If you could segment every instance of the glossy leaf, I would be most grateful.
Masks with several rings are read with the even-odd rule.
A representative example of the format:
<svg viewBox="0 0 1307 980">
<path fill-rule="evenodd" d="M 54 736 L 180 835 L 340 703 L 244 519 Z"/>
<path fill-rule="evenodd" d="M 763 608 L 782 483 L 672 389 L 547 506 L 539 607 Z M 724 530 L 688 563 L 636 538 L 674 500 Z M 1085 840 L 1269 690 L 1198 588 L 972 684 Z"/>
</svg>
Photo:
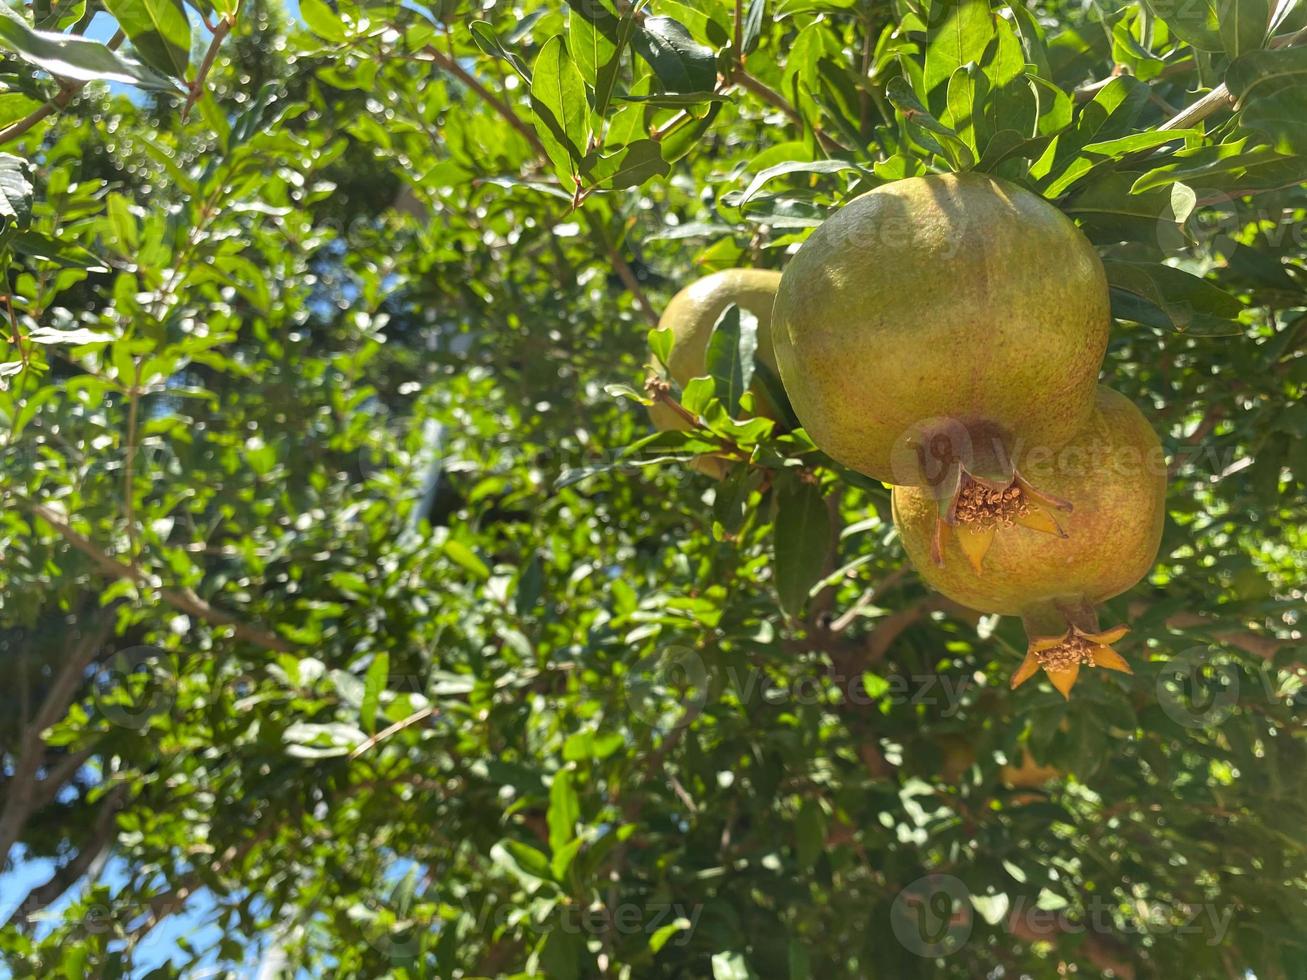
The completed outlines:
<svg viewBox="0 0 1307 980">
<path fill-rule="evenodd" d="M 102 43 L 82 37 L 34 30 L 7 5 L 0 9 L 0 44 L 34 66 L 59 77 L 81 82 L 98 81 L 114 82 L 170 92 L 178 91 L 176 84 L 142 64 L 112 51 Z"/>
<path fill-rule="evenodd" d="M 1207 51 L 1219 51 L 1223 49 L 1222 32 L 1222 12 L 1216 0 L 1148 0 L 1148 5 L 1167 25 L 1176 35 L 1196 48 Z M 1227 19 L 1235 12 L 1238 4 L 1232 4 L 1224 15 Z"/>
<path fill-rule="evenodd" d="M 6 233 L 26 226 L 30 220 L 33 194 L 32 169 L 28 161 L 8 153 L 0 153 L 0 230 Z"/>
<path fill-rule="evenodd" d="M 469 25 L 469 31 L 478 47 L 486 54 L 500 59 L 509 64 L 522 80 L 529 86 L 531 82 L 530 71 L 521 58 L 504 44 L 488 22 L 476 20 Z"/>
<path fill-rule="evenodd" d="M 830 541 L 830 522 L 824 499 L 817 485 L 795 479 L 782 488 L 777 497 L 777 510 L 774 537 L 774 554 L 776 586 L 782 609 L 791 616 L 799 616 L 807 603 L 809 590 L 822 576 Z"/>
<path fill-rule="evenodd" d="M 142 61 L 163 74 L 185 81 L 189 63 L 191 35 L 189 20 L 181 0 L 105 0 L 106 7 L 129 38 L 133 49 Z"/>
<path fill-rule="evenodd" d="M 607 189 L 621 189 L 638 186 L 653 177 L 667 173 L 670 167 L 663 158 L 659 142 L 645 139 L 615 150 L 611 153 L 591 158 L 583 168 L 584 175 L 589 182 Z"/>
<path fill-rule="evenodd" d="M 933 94 L 936 89 L 945 85 L 957 70 L 967 64 L 980 62 L 995 33 L 994 16 L 986 0 L 940 0 L 930 5 L 925 59 L 923 91 L 931 97 L 931 107 L 937 104 Z"/>
<path fill-rule="evenodd" d="M 716 60 L 712 50 L 694 40 L 683 25 L 670 17 L 654 16 L 646 18 L 633 38 L 633 47 L 649 64 L 666 91 L 679 93 L 712 92 L 716 83 Z"/>
<path fill-rule="evenodd" d="M 535 126 L 555 165 L 562 172 L 576 173 L 588 147 L 591 133 L 589 108 L 583 78 L 568 53 L 562 38 L 557 35 L 545 43 L 535 63 L 530 91 Z"/>
</svg>

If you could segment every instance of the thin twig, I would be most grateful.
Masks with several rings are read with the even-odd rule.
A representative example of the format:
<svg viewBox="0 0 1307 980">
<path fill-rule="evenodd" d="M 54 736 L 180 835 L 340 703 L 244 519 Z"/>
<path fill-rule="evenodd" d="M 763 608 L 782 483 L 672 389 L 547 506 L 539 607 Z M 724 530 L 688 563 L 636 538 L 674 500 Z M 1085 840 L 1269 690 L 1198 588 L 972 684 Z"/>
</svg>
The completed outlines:
<svg viewBox="0 0 1307 980">
<path fill-rule="evenodd" d="M 745 64 L 745 54 L 743 50 L 742 36 L 743 24 L 743 0 L 735 0 L 734 7 L 734 28 L 733 45 L 736 62 L 742 71 Z"/>
<path fill-rule="evenodd" d="M 898 583 L 908 572 L 907 566 L 901 566 L 867 589 L 854 605 L 847 610 L 831 623 L 829 631 L 833 633 L 841 633 L 849 627 L 867 607 L 871 606 L 883 593 Z"/>
<path fill-rule="evenodd" d="M 373 735 L 355 747 L 349 754 L 350 760 L 354 760 L 382 741 L 399 732 L 435 714 L 438 710 L 435 705 L 429 705 L 416 711 Z"/>
<path fill-rule="evenodd" d="M 124 465 L 124 512 L 130 545 L 131 556 L 134 560 L 139 550 L 138 533 L 134 510 L 136 447 L 138 432 L 140 399 L 141 361 L 134 358 L 134 377 L 129 393 L 128 427 L 126 443 L 126 459 Z"/>
<path fill-rule="evenodd" d="M 1189 128 L 1194 124 L 1223 109 L 1232 106 L 1233 100 L 1225 84 L 1221 83 L 1196 102 L 1182 110 L 1157 127 L 1158 131 L 1166 131 Z"/>
<path fill-rule="evenodd" d="M 537 155 L 548 159 L 547 150 L 533 129 L 517 115 L 511 107 L 488 89 L 472 75 L 459 65 L 456 60 L 437 49 L 434 45 L 429 45 L 425 50 L 435 64 L 443 70 L 453 75 L 485 101 L 502 117 L 527 140 Z"/>
<path fill-rule="evenodd" d="M 187 100 L 181 112 L 181 119 L 185 122 L 191 109 L 202 95 L 207 77 L 215 60 L 221 45 L 235 24 L 235 14 L 227 14 L 212 28 L 213 32 L 210 44 L 191 84 Z"/>
<path fill-rule="evenodd" d="M 800 113 L 783 95 L 743 69 L 738 67 L 730 76 L 730 82 L 752 93 L 779 110 L 797 125 L 804 126 L 804 120 Z M 823 131 L 814 123 L 812 129 L 814 135 L 825 151 L 849 154 L 849 149 Z"/>
</svg>

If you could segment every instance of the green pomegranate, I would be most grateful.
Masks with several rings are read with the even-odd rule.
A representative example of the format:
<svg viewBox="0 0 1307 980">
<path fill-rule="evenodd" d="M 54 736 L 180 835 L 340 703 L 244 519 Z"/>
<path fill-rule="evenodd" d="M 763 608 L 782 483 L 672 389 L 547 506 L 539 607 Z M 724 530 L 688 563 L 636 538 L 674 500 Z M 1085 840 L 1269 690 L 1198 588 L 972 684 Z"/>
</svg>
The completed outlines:
<svg viewBox="0 0 1307 980">
<path fill-rule="evenodd" d="M 1070 442 L 1055 451 L 1025 455 L 1024 476 L 1068 505 L 1060 514 L 1052 498 L 1028 495 L 1019 487 L 1002 490 L 965 480 L 951 515 L 942 515 L 934 491 L 923 487 L 895 487 L 892 496 L 893 517 L 911 561 L 931 586 L 962 605 L 992 613 L 1023 616 L 1036 668 L 1043 667 L 1066 694 L 1081 663 L 1127 669 L 1109 645 L 1125 630 L 1099 631 L 1093 606 L 1129 589 L 1147 573 L 1155 561 L 1165 516 L 1166 465 L 1159 439 L 1139 409 L 1121 394 L 1100 386 L 1089 422 Z"/>
<path fill-rule="evenodd" d="M 772 305 L 782 276 L 779 272 L 754 269 L 728 269 L 700 278 L 676 294 L 666 308 L 658 324 L 660 329 L 670 329 L 674 336 L 667 367 L 672 380 L 682 389 L 694 378 L 707 374 L 706 354 L 714 326 L 727 307 L 733 304 L 753 314 L 757 320 L 757 360 L 774 372 L 776 368 L 771 335 Z M 671 407 L 656 400 L 648 412 L 656 428 L 663 430 L 689 428 L 689 423 Z M 775 418 L 780 414 L 756 379 L 751 389 L 758 415 Z M 703 457 L 695 461 L 696 469 L 718 478 L 724 475 L 730 465 L 727 461 L 713 457 Z"/>
<path fill-rule="evenodd" d="M 893 484 L 920 485 L 938 481 L 927 456 L 931 439 L 961 430 L 949 450 L 953 462 L 971 465 L 959 445 L 983 430 L 986 438 L 996 433 L 1011 452 L 1012 443 L 1058 449 L 1083 427 L 1093 410 L 1095 386 L 1110 326 L 1109 294 L 1103 267 L 1092 245 L 1059 209 L 1027 190 L 981 174 L 948 174 L 905 179 L 881 186 L 853 200 L 814 231 L 785 268 L 775 302 L 773 335 L 780 376 L 795 413 L 815 443 L 836 460 L 871 477 Z"/>
<path fill-rule="evenodd" d="M 727 307 L 734 304 L 757 317 L 757 359 L 775 372 L 776 366 L 771 335 L 772 305 L 782 276 L 779 272 L 754 269 L 728 269 L 700 278 L 677 293 L 669 303 L 659 321 L 658 329 L 671 329 L 673 341 L 667 364 L 671 379 L 682 389 L 694 378 L 705 375 L 707 349 L 714 326 Z M 656 403 L 649 412 L 658 429 L 684 428 L 686 424 L 672 409 Z M 773 417 L 776 412 L 756 383 L 752 389 L 759 414 Z"/>
</svg>

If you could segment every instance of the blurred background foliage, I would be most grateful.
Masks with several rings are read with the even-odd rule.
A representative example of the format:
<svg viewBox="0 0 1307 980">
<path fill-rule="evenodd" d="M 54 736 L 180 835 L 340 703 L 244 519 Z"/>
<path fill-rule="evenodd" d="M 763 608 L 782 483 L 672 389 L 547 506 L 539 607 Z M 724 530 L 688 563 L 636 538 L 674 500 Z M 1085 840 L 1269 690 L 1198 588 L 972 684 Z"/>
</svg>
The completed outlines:
<svg viewBox="0 0 1307 980">
<path fill-rule="evenodd" d="M 253 975 L 399 976 L 846 977 L 1081 975 L 1293 978 L 1307 975 L 1307 828 L 1301 677 L 1307 447 L 1304 210 L 1307 173 L 1307 14 L 1292 1 L 1000 4 L 979 0 L 679 0 L 410 5 L 126 0 L 56 4 L 0 10 L 0 263 L 5 271 L 0 564 L 3 954 L 13 976 Z M 1116 322 L 1103 378 L 1143 407 L 1169 451 L 1171 520 L 1151 578 L 1110 605 L 1135 675 L 1087 678 L 1067 703 L 1046 684 L 1007 690 L 1023 644 L 1019 623 L 957 609 L 906 572 L 883 486 L 832 465 L 799 433 L 745 419 L 731 392 L 710 381 L 677 393 L 701 424 L 652 438 L 641 391 L 656 316 L 673 292 L 704 272 L 741 265 L 776 268 L 821 219 L 857 193 L 907 175 L 958 169 L 989 171 L 1043 193 L 1079 222 L 1108 263 Z M 686 465 L 703 451 L 746 459 L 717 482 Z"/>
</svg>

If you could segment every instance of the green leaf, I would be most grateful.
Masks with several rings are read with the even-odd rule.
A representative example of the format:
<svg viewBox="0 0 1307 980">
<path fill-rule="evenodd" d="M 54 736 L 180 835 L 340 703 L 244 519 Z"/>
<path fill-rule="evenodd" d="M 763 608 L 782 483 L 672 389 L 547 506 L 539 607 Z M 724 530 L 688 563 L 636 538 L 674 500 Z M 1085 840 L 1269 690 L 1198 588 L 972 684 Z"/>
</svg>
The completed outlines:
<svg viewBox="0 0 1307 980">
<path fill-rule="evenodd" d="M 1112 158 L 1116 158 L 1143 150 L 1153 149 L 1174 141 L 1203 136 L 1201 130 L 1191 129 L 1164 131 L 1145 131 L 1117 138 L 1089 143 L 1080 148 L 1083 153 Z"/>
<path fill-rule="evenodd" d="M 10 123 L 23 118 L 41 107 L 43 103 L 17 92 L 0 93 L 0 126 L 6 126 Z"/>
<path fill-rule="evenodd" d="M 1131 188 L 1131 193 L 1143 193 L 1179 181 L 1195 186 L 1214 187 L 1227 192 L 1286 186 L 1307 179 L 1307 160 L 1279 155 L 1271 146 L 1251 145 L 1252 139 L 1246 136 L 1226 143 L 1177 151 L 1169 162 L 1138 177 Z"/>
<path fill-rule="evenodd" d="M 1084 156 L 1081 151 L 1087 144 L 1106 142 L 1128 134 L 1135 120 L 1148 100 L 1149 87 L 1135 79 L 1125 76 L 1118 76 L 1096 93 L 1095 98 L 1082 108 L 1073 128 L 1060 134 L 1045 154 L 1031 169 L 1031 174 L 1037 178 L 1049 175 L 1041 187 L 1046 197 L 1057 197 L 1086 175 L 1100 161 Z"/>
<path fill-rule="evenodd" d="M 646 18 L 633 38 L 633 48 L 651 67 L 667 92 L 710 92 L 715 88 L 717 72 L 716 58 L 712 50 L 696 41 L 679 21 L 664 16 L 652 16 Z"/>
<path fill-rule="evenodd" d="M 922 104 L 906 79 L 901 76 L 897 76 L 886 85 L 886 96 L 899 112 L 908 125 L 914 127 L 917 138 L 930 150 L 944 157 L 956 170 L 968 169 L 974 165 L 975 159 L 970 149 L 953 130 L 939 122 Z"/>
<path fill-rule="evenodd" d="M 107 211 L 115 243 L 124 254 L 135 255 L 139 245 L 139 236 L 138 225 L 135 215 L 131 213 L 129 200 L 121 194 L 111 193 L 107 200 Z"/>
<path fill-rule="evenodd" d="M 1261 48 L 1267 36 L 1272 10 L 1271 0 L 1226 0 L 1220 19 L 1220 32 L 1225 52 L 1233 60 L 1243 55 Z"/>
<path fill-rule="evenodd" d="M 855 163 L 839 160 L 818 160 L 816 161 L 787 161 L 765 168 L 754 176 L 739 199 L 734 202 L 736 207 L 743 207 L 769 182 L 777 177 L 793 173 L 811 173 L 826 174 L 847 171 L 854 171 L 865 175 L 866 171 Z"/>
<path fill-rule="evenodd" d="M 537 887 L 539 883 L 552 881 L 553 877 L 548 857 L 537 848 L 515 839 L 506 839 L 493 846 L 490 852 L 491 860 L 510 871 L 529 887 Z"/>
<path fill-rule="evenodd" d="M 0 44 L 12 50 L 29 63 L 58 77 L 83 82 L 98 81 L 115 82 L 156 90 L 179 92 L 179 87 L 175 83 L 147 66 L 112 51 L 104 44 L 83 37 L 34 30 L 22 18 L 6 5 L 0 5 Z"/>
<path fill-rule="evenodd" d="M 743 28 L 741 36 L 742 53 L 746 54 L 754 50 L 757 46 L 765 16 L 765 10 L 766 0 L 749 0 L 745 15 Z"/>
<path fill-rule="evenodd" d="M 655 358 L 665 366 L 668 362 L 675 339 L 673 331 L 669 327 L 651 329 L 647 334 L 647 343 Z"/>
<path fill-rule="evenodd" d="M 780 421 L 789 429 L 799 429 L 799 423 L 778 374 L 761 359 L 755 359 L 753 387 L 764 395 L 771 406 L 779 409 L 781 413 Z"/>
<path fill-rule="evenodd" d="M 1292 47 L 1276 50 L 1258 50 L 1239 58 L 1232 63 L 1226 74 L 1226 86 L 1237 101 L 1240 124 L 1264 137 L 1278 152 L 1299 156 L 1307 154 L 1307 118 L 1301 110 L 1307 95 L 1307 48 Z"/>
<path fill-rule="evenodd" d="M 1234 319 L 1243 310 L 1243 303 L 1211 282 L 1166 265 L 1105 261 L 1104 265 L 1113 294 L 1113 312 L 1122 318 L 1180 332 L 1209 336 L 1242 334 L 1246 329 Z"/>
<path fill-rule="evenodd" d="M 1034 67 L 1036 76 L 1048 82 L 1052 82 L 1054 78 L 1048 55 L 1044 30 L 1026 4 L 1018 2 L 1009 4 L 1007 9 L 1013 14 L 1013 21 L 1020 38 L 1027 62 Z"/>
<path fill-rule="evenodd" d="M 189 20 L 181 0 L 105 0 L 105 5 L 129 39 L 136 54 L 147 64 L 166 75 L 184 81 L 189 66 L 191 35 Z"/>
<path fill-rule="evenodd" d="M 576 174 L 587 150 L 591 135 L 590 114 L 584 80 L 569 54 L 561 36 L 554 36 L 544 44 L 534 66 L 530 94 L 535 126 L 557 169 L 562 173 Z"/>
<path fill-rule="evenodd" d="M 823 496 L 815 484 L 796 478 L 780 491 L 777 498 L 777 515 L 774 529 L 775 571 L 776 584 L 782 610 L 793 616 L 800 615 L 806 603 L 810 587 L 822 577 L 831 538 L 829 516 Z"/>
<path fill-rule="evenodd" d="M 0 153 L 0 230 L 7 233 L 19 228 L 26 228 L 30 222 L 34 188 L 31 180 L 32 168 L 28 160 L 6 153 Z"/>
<path fill-rule="evenodd" d="M 443 548 L 445 554 L 454 562 L 472 574 L 478 579 L 483 581 L 489 578 L 490 570 L 482 560 L 468 546 L 457 540 L 451 539 L 445 542 Z"/>
<path fill-rule="evenodd" d="M 946 92 L 946 109 L 942 122 L 957 133 L 958 137 L 978 157 L 981 147 L 988 143 L 989 136 L 983 111 L 985 98 L 988 89 L 985 75 L 977 65 L 973 63 L 959 67 L 950 77 Z"/>
<path fill-rule="evenodd" d="M 796 856 L 799 866 L 804 869 L 810 868 L 825 848 L 826 824 L 825 815 L 819 803 L 811 798 L 806 798 L 800 808 L 796 825 Z"/>
<path fill-rule="evenodd" d="M 609 189 L 620 189 L 638 186 L 652 177 L 668 173 L 670 168 L 663 158 L 660 143 L 650 139 L 639 140 L 608 155 L 600 156 L 592 154 L 587 160 L 582 172 L 592 184 Z"/>
<path fill-rule="evenodd" d="M 489 56 L 498 58 L 508 63 L 529 87 L 531 83 L 531 75 L 524 61 L 514 52 L 507 48 L 489 23 L 481 20 L 475 20 L 468 27 L 474 41 L 481 50 Z"/>
<path fill-rule="evenodd" d="M 93 272 L 107 272 L 108 268 L 98 257 L 76 243 L 57 241 L 42 233 L 29 230 L 18 233 L 9 239 L 9 245 L 18 253 L 29 257 L 51 262 L 64 268 L 77 269 Z"/>
<path fill-rule="evenodd" d="M 1220 51 L 1223 47 L 1221 23 L 1222 16 L 1216 0 L 1146 0 L 1147 6 L 1162 19 L 1177 37 L 1195 47 L 1205 51 Z"/>
<path fill-rule="evenodd" d="M 369 734 L 374 733 L 376 716 L 382 692 L 384 691 L 389 675 L 389 653 L 382 651 L 376 654 L 365 675 L 363 696 L 360 708 L 360 723 L 363 730 Z"/>
<path fill-rule="evenodd" d="M 937 88 L 947 83 L 957 69 L 969 63 L 980 63 L 995 33 L 994 17 L 987 0 L 936 0 L 930 7 L 927 30 L 923 90 L 935 108 L 943 108 L 942 99 L 937 107 L 933 94 Z"/>
<path fill-rule="evenodd" d="M 1302 108 L 1307 102 L 1307 84 L 1290 89 L 1282 90 L 1251 101 L 1240 113 L 1239 120 L 1244 127 L 1262 135 L 1275 150 L 1282 153 L 1302 156 L 1307 154 L 1307 117 L 1303 116 Z"/>
<path fill-rule="evenodd" d="M 299 0 L 299 11 L 305 23 L 314 34 L 325 40 L 337 43 L 344 42 L 348 36 L 344 23 L 332 8 L 323 0 Z"/>
<path fill-rule="evenodd" d="M 1307 47 L 1288 47 L 1280 49 L 1255 51 L 1233 61 L 1226 73 L 1225 80 L 1227 87 L 1240 106 L 1255 95 L 1301 85 L 1307 81 Z"/>
<path fill-rule="evenodd" d="M 606 115 L 621 68 L 623 55 L 632 38 L 635 27 L 635 17 L 638 7 L 634 4 L 629 4 L 617 28 L 617 35 L 612 55 L 597 73 L 594 89 L 595 95 L 594 105 L 596 114 L 602 119 Z"/>
<path fill-rule="evenodd" d="M 616 49 L 616 42 L 604 33 L 596 24 L 573 8 L 569 11 L 567 45 L 573 59 L 585 81 L 593 87 L 597 86 L 599 72 L 612 58 Z M 617 19 L 596 4 L 596 9 L 605 16 L 609 32 L 615 38 Z"/>
<path fill-rule="evenodd" d="M 581 975 L 581 959 L 586 953 L 584 938 L 573 931 L 553 928 L 545 937 L 539 948 L 538 957 L 541 970 L 540 974 L 553 980 L 577 980 Z"/>
<path fill-rule="evenodd" d="M 638 103 L 663 108 L 677 108 L 689 106 L 699 106 L 710 101 L 723 102 L 727 101 L 726 97 L 710 92 L 690 92 L 692 93 L 616 94 L 612 97 L 619 102 Z"/>
<path fill-rule="evenodd" d="M 679 932 L 690 929 L 692 925 L 690 919 L 680 917 L 671 922 L 658 928 L 651 934 L 648 945 L 650 952 L 656 955 L 671 938 Z"/>
<path fill-rule="evenodd" d="M 850 10 L 857 6 L 858 0 L 781 0 L 774 12 L 774 19 L 779 20 L 796 14 L 820 11 L 833 11 Z"/>
<path fill-rule="evenodd" d="M 756 343 L 757 318 L 751 313 L 733 304 L 725 309 L 716 322 L 709 340 L 706 353 L 707 370 L 714 381 L 715 396 L 731 414 L 735 415 L 741 398 L 752 382 Z"/>
<path fill-rule="evenodd" d="M 571 770 L 563 769 L 555 773 L 551 784 L 547 820 L 549 831 L 549 842 L 551 850 L 556 853 L 575 837 L 575 826 L 579 816 L 579 803 L 574 784 Z"/>
<path fill-rule="evenodd" d="M 1130 194 L 1132 173 L 1109 172 L 1080 186 L 1063 207 L 1064 211 L 1078 221 L 1093 241 L 1102 243 L 1139 242 L 1166 249 L 1179 245 L 1179 227 L 1189 213 L 1180 214 L 1174 206 L 1184 198 L 1173 193 L 1173 188 L 1185 186 L 1176 183 L 1169 189 L 1151 191 L 1143 194 Z"/>
<path fill-rule="evenodd" d="M 810 954 L 805 946 L 799 941 L 791 939 L 788 945 L 787 955 L 788 963 L 788 980 L 810 980 L 812 974 Z"/>
<path fill-rule="evenodd" d="M 722 107 L 722 103 L 715 101 L 709 104 L 708 111 L 701 117 L 696 119 L 692 124 L 681 126 L 662 138 L 663 157 L 672 164 L 701 145 L 704 134 L 712 127 Z"/>
</svg>

